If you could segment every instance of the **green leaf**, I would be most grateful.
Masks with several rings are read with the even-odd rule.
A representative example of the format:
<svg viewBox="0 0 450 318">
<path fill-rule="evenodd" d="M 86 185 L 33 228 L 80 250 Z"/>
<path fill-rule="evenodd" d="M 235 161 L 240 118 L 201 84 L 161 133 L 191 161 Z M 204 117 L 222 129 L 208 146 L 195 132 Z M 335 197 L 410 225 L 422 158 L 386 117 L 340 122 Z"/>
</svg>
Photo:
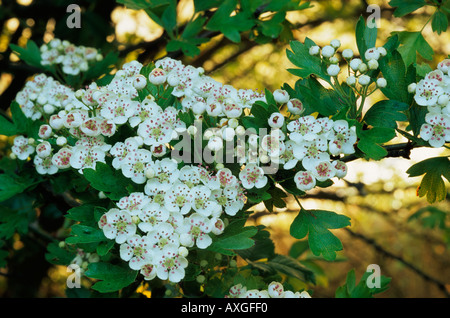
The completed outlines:
<svg viewBox="0 0 450 318">
<path fill-rule="evenodd" d="M 17 130 L 14 124 L 6 118 L 4 116 L 0 115 L 0 135 L 11 136 L 17 135 Z"/>
<path fill-rule="evenodd" d="M 270 237 L 270 233 L 266 230 L 259 230 L 257 234 L 253 237 L 254 243 L 252 247 L 243 250 L 239 250 L 238 254 L 244 259 L 252 261 L 256 261 L 262 259 L 269 259 L 275 256 L 275 246 L 273 242 Z"/>
<path fill-rule="evenodd" d="M 250 248 L 254 245 L 255 241 L 251 239 L 258 231 L 256 227 L 252 226 L 244 226 L 245 222 L 246 221 L 238 220 L 229 224 L 225 229 L 224 233 L 214 238 L 213 242 L 208 248 L 208 250 L 212 250 L 218 252 L 228 255 L 234 255 L 234 251 L 233 253 L 232 250 L 242 250 Z"/>
<path fill-rule="evenodd" d="M 315 75 L 329 82 L 330 82 L 330 77 L 327 75 L 325 67 L 322 63 L 320 57 L 309 54 L 309 50 L 311 46 L 316 45 L 313 41 L 307 38 L 306 39 L 304 44 L 299 41 L 291 41 L 290 46 L 292 51 L 286 50 L 287 56 L 291 63 L 298 67 L 298 69 L 288 69 L 289 72 L 301 78 L 306 78 L 311 75 Z"/>
<path fill-rule="evenodd" d="M 350 225 L 350 218 L 333 212 L 321 210 L 307 210 L 301 209 L 299 213 L 291 225 L 290 230 L 290 234 L 297 239 L 301 239 L 308 236 L 308 243 L 313 254 L 317 256 L 322 255 L 327 260 L 334 260 L 336 257 L 336 251 L 339 251 L 343 249 L 342 244 L 338 238 L 331 233 L 330 229 L 339 229 Z"/>
<path fill-rule="evenodd" d="M 118 61 L 118 53 L 114 52 L 109 52 L 101 61 L 97 62 L 88 69 L 84 75 L 84 80 L 93 80 L 97 79 L 103 75 L 109 73 Z"/>
<path fill-rule="evenodd" d="M 425 228 L 433 228 L 446 229 L 446 220 L 449 215 L 449 213 L 438 208 L 433 206 L 426 206 L 418 210 L 408 218 L 408 222 L 415 220 L 419 220 Z"/>
<path fill-rule="evenodd" d="M 14 196 L 23 192 L 27 189 L 41 182 L 41 179 L 34 179 L 25 177 L 21 177 L 14 175 L 0 174 L 0 202 L 2 202 L 13 197 Z"/>
<path fill-rule="evenodd" d="M 396 135 L 395 129 L 386 127 L 375 127 L 368 130 L 363 130 L 357 127 L 357 134 L 360 140 L 358 142 L 357 146 L 365 155 L 369 159 L 379 160 L 387 155 L 387 150 L 380 145 L 393 139 Z"/>
<path fill-rule="evenodd" d="M 394 16 L 397 17 L 402 17 L 408 14 L 413 12 L 427 4 L 425 0 L 393 0 L 389 2 L 389 6 L 396 8 L 394 12 Z"/>
<path fill-rule="evenodd" d="M 238 3 L 237 0 L 225 0 L 215 12 L 207 24 L 206 29 L 213 31 L 219 31 L 224 34 L 225 37 L 236 43 L 240 42 L 241 38 L 240 32 L 248 31 L 253 27 L 255 23 L 252 18 L 252 12 L 246 11 L 239 11 L 235 13 L 236 8 Z"/>
<path fill-rule="evenodd" d="M 448 25 L 448 18 L 446 14 L 439 10 L 434 13 L 432 21 L 432 30 L 436 32 L 439 36 L 442 33 L 447 31 Z"/>
<path fill-rule="evenodd" d="M 410 177 L 416 177 L 425 174 L 418 188 L 417 194 L 420 198 L 426 196 L 428 202 L 432 203 L 445 200 L 447 193 L 445 183 L 443 177 L 449 181 L 450 181 L 450 160 L 446 157 L 434 157 L 422 161 L 413 165 L 406 171 Z"/>
<path fill-rule="evenodd" d="M 379 60 L 379 68 L 381 71 L 384 78 L 386 79 L 387 83 L 386 87 L 380 89 L 386 97 L 392 100 L 396 100 L 410 105 L 413 96 L 409 94 L 407 88 L 410 83 L 415 82 L 415 74 L 412 74 L 413 72 L 408 73 L 404 62 L 400 53 L 396 49 L 388 56 L 384 57 Z"/>
<path fill-rule="evenodd" d="M 408 109 L 408 105 L 404 103 L 393 100 L 382 100 L 373 105 L 366 113 L 364 117 L 363 121 L 370 125 L 378 127 L 397 128 L 397 121 L 405 121 L 409 118 L 402 112 Z"/>
<path fill-rule="evenodd" d="M 101 280 L 95 283 L 91 288 L 102 293 L 114 292 L 128 286 L 135 281 L 138 271 L 131 270 L 128 266 L 124 267 L 107 263 L 101 262 L 96 263 L 89 263 L 88 269 L 85 273 L 86 276 L 91 278 Z"/>
<path fill-rule="evenodd" d="M 24 234 L 28 232 L 28 226 L 30 221 L 28 213 L 25 213 L 21 211 L 17 211 L 13 209 L 7 208 L 9 207 L 0 206 L 1 211 L 0 216 L 0 239 L 8 239 L 12 237 L 16 233 Z"/>
<path fill-rule="evenodd" d="M 371 28 L 366 25 L 366 22 L 362 16 L 358 20 L 356 27 L 355 33 L 358 50 L 360 54 L 362 60 L 366 62 L 365 53 L 367 50 L 376 46 L 377 34 L 377 30 L 376 26 Z"/>
<path fill-rule="evenodd" d="M 119 171 L 113 170 L 110 166 L 106 164 L 101 162 L 97 162 L 95 170 L 93 169 L 84 169 L 83 174 L 86 179 L 92 187 L 99 191 L 103 191 L 110 199 L 114 200 L 118 200 L 124 196 L 128 194 L 127 188 L 130 183 L 130 180 L 124 177 Z"/>
<path fill-rule="evenodd" d="M 12 51 L 16 53 L 20 59 L 29 65 L 41 69 L 45 69 L 41 64 L 41 59 L 40 50 L 39 48 L 34 41 L 30 40 L 28 40 L 25 48 L 23 48 L 19 46 L 14 44 L 10 44 Z"/>
<path fill-rule="evenodd" d="M 389 283 L 391 282 L 391 278 L 386 277 L 382 274 L 379 278 L 380 286 L 369 287 L 368 280 L 372 274 L 370 271 L 364 273 L 360 280 L 358 284 L 356 284 L 356 277 L 354 269 L 348 272 L 345 284 L 336 289 L 335 298 L 373 298 L 374 295 L 381 293 L 385 291 L 389 288 Z"/>
<path fill-rule="evenodd" d="M 424 59 L 428 60 L 432 60 L 434 53 L 432 48 L 425 39 L 420 31 L 416 32 L 403 31 L 394 33 L 399 35 L 399 39 L 402 44 L 398 49 L 402 56 L 405 64 L 407 66 L 416 62 L 417 58 L 417 54 L 420 54 Z"/>
<path fill-rule="evenodd" d="M 70 244 L 91 243 L 95 243 L 108 240 L 103 233 L 103 231 L 99 228 L 80 224 L 76 224 L 71 227 L 71 236 L 66 238 L 66 242 Z"/>
<path fill-rule="evenodd" d="M 57 265 L 69 265 L 72 261 L 74 258 L 74 253 L 64 248 L 60 247 L 58 242 L 52 242 L 47 245 L 47 253 L 45 254 L 45 258 L 49 263 Z"/>
</svg>

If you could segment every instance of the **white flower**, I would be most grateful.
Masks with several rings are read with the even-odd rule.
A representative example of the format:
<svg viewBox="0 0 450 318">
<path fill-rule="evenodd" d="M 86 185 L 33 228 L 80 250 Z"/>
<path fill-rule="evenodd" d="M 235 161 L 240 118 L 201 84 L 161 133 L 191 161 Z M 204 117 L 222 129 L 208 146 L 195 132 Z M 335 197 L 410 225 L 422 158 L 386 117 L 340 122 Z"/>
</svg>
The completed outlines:
<svg viewBox="0 0 450 318">
<path fill-rule="evenodd" d="M 167 191 L 178 178 L 181 172 L 178 170 L 176 161 L 174 161 L 168 158 L 163 159 L 154 162 L 149 165 L 153 170 L 155 174 L 153 178 L 149 179 L 144 189 L 145 193 L 148 195 L 156 194 L 162 191 Z"/>
<path fill-rule="evenodd" d="M 207 148 L 212 151 L 218 151 L 222 149 L 224 144 L 223 139 L 219 136 L 214 136 L 208 139 Z"/>
<path fill-rule="evenodd" d="M 137 90 L 141 90 L 146 87 L 147 83 L 147 81 L 144 75 L 140 74 L 134 76 L 133 85 Z"/>
<path fill-rule="evenodd" d="M 292 140 L 300 144 L 303 140 L 310 141 L 316 139 L 317 135 L 321 130 L 320 124 L 316 120 L 312 115 L 307 115 L 309 116 L 304 116 L 294 121 L 288 122 L 287 129 L 291 132 L 289 136 L 291 140 Z"/>
<path fill-rule="evenodd" d="M 152 257 L 150 246 L 146 237 L 142 237 L 138 235 L 133 235 L 127 239 L 126 243 L 122 243 L 120 246 L 120 256 L 123 260 L 128 261 L 131 269 L 136 270 L 140 270 L 142 266 L 146 265 L 151 261 Z"/>
<path fill-rule="evenodd" d="M 316 180 L 310 171 L 299 171 L 295 174 L 294 179 L 295 183 L 298 189 L 302 191 L 307 191 L 315 187 L 316 183 Z"/>
<path fill-rule="evenodd" d="M 99 147 L 94 147 L 90 148 L 81 146 L 73 148 L 73 153 L 70 157 L 70 166 L 75 169 L 78 169 L 80 173 L 87 168 L 95 169 L 96 163 L 99 162 L 105 162 L 105 152 Z"/>
<path fill-rule="evenodd" d="M 418 105 L 425 106 L 432 106 L 436 104 L 439 96 L 444 92 L 442 88 L 437 80 L 429 79 L 423 79 L 417 83 L 415 94 L 414 98 Z"/>
<path fill-rule="evenodd" d="M 167 72 L 164 70 L 160 68 L 154 68 L 149 75 L 149 80 L 152 84 L 156 85 L 160 85 L 164 83 L 166 83 L 165 82 L 167 78 Z"/>
<path fill-rule="evenodd" d="M 336 160 L 332 162 L 332 164 L 335 169 L 336 173 L 336 177 L 341 178 L 345 177 L 347 174 L 348 169 L 346 163 L 338 160 Z"/>
<path fill-rule="evenodd" d="M 298 99 L 294 98 L 295 99 L 290 99 L 287 103 L 288 111 L 294 115 L 299 115 L 303 113 L 304 111 L 304 107 L 302 102 Z"/>
<path fill-rule="evenodd" d="M 222 212 L 221 208 L 218 203 L 210 199 L 212 193 L 211 189 L 206 186 L 202 185 L 197 185 L 191 189 L 191 193 L 193 197 L 192 200 L 192 209 L 201 215 L 205 216 L 218 215 Z"/>
<path fill-rule="evenodd" d="M 171 186 L 166 192 L 164 196 L 164 205 L 167 210 L 171 212 L 178 212 L 184 215 L 190 212 L 192 207 L 193 195 L 190 188 L 186 185 L 180 182 L 177 182 Z"/>
<path fill-rule="evenodd" d="M 246 165 L 244 169 L 240 171 L 239 175 L 239 179 L 241 180 L 243 188 L 250 189 L 254 187 L 258 188 L 262 188 L 266 185 L 268 180 L 267 176 L 264 175 L 264 173 L 263 169 L 255 164 L 251 163 Z"/>
<path fill-rule="evenodd" d="M 52 175 L 58 172 L 58 167 L 55 166 L 52 162 L 52 161 L 51 157 L 46 157 L 42 158 L 39 156 L 35 156 L 33 160 L 33 162 L 35 165 L 36 170 L 39 174 L 43 175 L 47 174 Z"/>
<path fill-rule="evenodd" d="M 144 277 L 144 280 L 151 280 L 155 278 L 156 276 L 156 266 L 152 264 L 145 264 L 144 266 L 143 264 L 140 270 L 140 275 L 141 273 Z"/>
<path fill-rule="evenodd" d="M 275 282 L 271 282 L 268 287 L 268 293 L 271 298 L 284 298 L 284 288 L 282 284 L 274 281 Z"/>
<path fill-rule="evenodd" d="M 313 176 L 319 181 L 325 181 L 332 178 L 336 175 L 336 171 L 332 164 L 328 161 L 322 161 L 317 163 L 311 171 Z"/>
<path fill-rule="evenodd" d="M 29 145 L 28 140 L 29 139 L 24 136 L 18 135 L 20 136 L 15 137 L 13 145 L 11 149 L 13 153 L 17 156 L 18 159 L 22 160 L 26 160 L 30 155 L 34 153 L 35 149 L 32 145 Z"/>
<path fill-rule="evenodd" d="M 121 163 L 120 167 L 124 176 L 131 179 L 134 182 L 138 184 L 144 184 L 147 180 L 145 173 L 146 169 L 148 165 L 151 161 L 151 152 L 145 149 L 139 149 L 128 153 Z"/>
<path fill-rule="evenodd" d="M 355 128 L 353 126 L 349 128 L 348 122 L 345 120 L 336 120 L 333 125 L 333 129 L 331 134 L 329 134 L 329 150 L 332 155 L 345 154 L 351 154 L 355 152 L 354 146 L 353 146 L 357 139 Z"/>
<path fill-rule="evenodd" d="M 437 68 L 443 72 L 443 73 L 448 74 L 449 74 L 450 66 L 450 59 L 445 59 L 439 63 L 437 67 L 439 67 Z"/>
<path fill-rule="evenodd" d="M 52 149 L 51 145 L 48 141 L 44 141 L 42 142 L 36 146 L 36 155 L 43 159 L 48 157 L 51 155 Z"/>
<path fill-rule="evenodd" d="M 134 115 L 138 106 L 138 102 L 125 97 L 116 97 L 112 96 L 103 104 L 100 113 L 102 117 L 110 120 L 116 124 L 123 124 L 127 122 L 129 118 Z"/>
<path fill-rule="evenodd" d="M 173 130 L 166 122 L 162 117 L 153 117 L 147 119 L 139 125 L 137 132 L 139 136 L 143 138 L 145 144 L 148 145 L 168 143 L 172 140 L 172 136 Z"/>
<path fill-rule="evenodd" d="M 117 204 L 118 207 L 123 210 L 127 210 L 132 216 L 138 215 L 143 208 L 149 203 L 150 203 L 151 199 L 143 193 L 139 192 L 134 192 L 125 197 L 122 197 Z"/>
<path fill-rule="evenodd" d="M 268 123 L 271 128 L 280 128 L 283 126 L 284 122 L 284 116 L 280 113 L 276 112 L 271 114 L 268 120 Z"/>
<path fill-rule="evenodd" d="M 153 250 L 161 250 L 167 245 L 180 246 L 179 234 L 174 230 L 180 227 L 184 219 L 182 216 L 177 213 L 174 214 L 169 214 L 169 219 L 163 222 L 157 223 L 147 234 L 148 241 Z M 176 215 L 180 218 L 176 220 L 176 224 L 170 220 L 175 219 L 174 215 Z"/>
<path fill-rule="evenodd" d="M 212 238 L 207 234 L 212 231 L 212 227 L 208 218 L 197 213 L 194 213 L 187 218 L 185 218 L 182 227 L 178 230 L 180 234 L 180 240 L 181 244 L 187 247 L 197 246 L 198 248 L 203 249 L 207 248 L 212 242 Z"/>
<path fill-rule="evenodd" d="M 53 155 L 52 159 L 52 163 L 57 167 L 60 169 L 70 168 L 70 159 L 73 153 L 69 148 L 61 148 L 57 153 Z"/>
<path fill-rule="evenodd" d="M 165 222 L 169 219 L 170 213 L 166 208 L 157 203 L 152 202 L 147 204 L 140 209 L 138 216 L 141 221 L 138 225 L 139 229 L 145 232 L 149 232 L 156 228 L 160 224 Z"/>
<path fill-rule="evenodd" d="M 154 261 L 157 267 L 157 277 L 162 280 L 168 280 L 174 283 L 180 282 L 185 276 L 185 269 L 188 265 L 188 262 L 186 258 L 180 255 L 177 245 L 168 244 L 160 251 L 155 251 Z"/>
<path fill-rule="evenodd" d="M 273 96 L 276 102 L 280 104 L 282 104 L 287 103 L 290 99 L 289 95 L 287 91 L 280 89 L 278 89 L 273 92 Z"/>
<path fill-rule="evenodd" d="M 44 124 L 45 125 L 41 125 L 38 132 L 38 136 L 43 139 L 47 139 L 52 136 L 52 129 L 50 125 Z"/>
<path fill-rule="evenodd" d="M 107 212 L 105 213 L 105 217 L 104 224 L 102 228 L 105 236 L 109 239 L 115 239 L 116 243 L 121 244 L 125 242 L 128 238 L 133 236 L 136 232 L 136 225 L 132 221 L 132 217 L 127 210 L 120 210 L 116 208 L 112 208 Z"/>
<path fill-rule="evenodd" d="M 450 116 L 442 114 L 438 114 L 428 113 L 425 117 L 426 124 L 423 124 L 421 128 L 420 133 L 421 138 L 428 142 L 432 147 L 437 148 L 442 147 L 445 143 L 450 141 Z"/>
</svg>

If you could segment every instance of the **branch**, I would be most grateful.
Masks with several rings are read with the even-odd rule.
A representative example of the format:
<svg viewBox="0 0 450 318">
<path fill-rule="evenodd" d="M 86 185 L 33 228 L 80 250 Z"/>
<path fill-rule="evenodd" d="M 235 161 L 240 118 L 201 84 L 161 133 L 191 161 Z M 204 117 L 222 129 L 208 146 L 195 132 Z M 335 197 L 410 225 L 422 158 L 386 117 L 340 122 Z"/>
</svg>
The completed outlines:
<svg viewBox="0 0 450 318">
<path fill-rule="evenodd" d="M 417 145 L 419 144 L 412 145 L 414 144 L 410 142 L 406 142 L 404 143 L 403 143 L 388 145 L 383 146 L 384 150 L 385 148 L 388 153 L 384 158 L 391 157 L 401 157 L 406 159 L 410 159 L 411 150 L 415 148 L 424 147 L 421 145 Z M 363 158 L 353 154 L 352 154 L 339 159 L 340 161 L 347 162 L 348 162 Z"/>
<path fill-rule="evenodd" d="M 344 228 L 349 234 L 361 240 L 370 245 L 377 251 L 383 255 L 396 260 L 400 262 L 409 268 L 425 280 L 430 282 L 434 284 L 444 293 L 446 297 L 450 298 L 450 294 L 445 285 L 445 284 L 432 277 L 425 273 L 414 265 L 409 262 L 405 260 L 401 257 L 393 254 L 386 250 L 372 239 L 365 236 L 361 234 L 353 232 L 353 231 L 347 228 Z"/>
</svg>

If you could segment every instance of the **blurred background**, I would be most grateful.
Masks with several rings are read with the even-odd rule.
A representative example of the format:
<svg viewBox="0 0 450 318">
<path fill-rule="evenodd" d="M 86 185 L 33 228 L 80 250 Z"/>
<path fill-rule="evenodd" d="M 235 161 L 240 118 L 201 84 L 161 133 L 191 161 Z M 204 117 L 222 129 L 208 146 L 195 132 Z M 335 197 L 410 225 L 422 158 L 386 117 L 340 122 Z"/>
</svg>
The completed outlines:
<svg viewBox="0 0 450 318">
<path fill-rule="evenodd" d="M 377 297 L 448 297 L 450 293 L 450 198 L 430 206 L 425 199 L 417 196 L 416 191 L 421 178 L 408 178 L 406 170 L 414 163 L 435 155 L 444 155 L 444 150 L 416 149 L 411 152 L 411 160 L 400 158 L 388 158 L 379 162 L 352 161 L 349 165 L 349 173 L 345 180 L 336 183 L 331 187 L 312 192 L 301 201 L 306 209 L 322 209 L 344 214 L 351 218 L 351 227 L 332 232 L 342 240 L 344 248 L 335 262 L 327 262 L 312 256 L 307 249 L 298 256 L 300 261 L 315 271 L 318 285 L 312 287 L 315 297 L 333 297 L 337 287 L 345 283 L 347 272 L 354 268 L 358 279 L 365 272 L 368 265 L 379 264 L 382 275 L 392 278 L 390 289 Z M 30 38 L 39 45 L 55 38 L 66 39 L 75 44 L 96 47 L 104 52 L 117 51 L 124 61 L 137 59 L 145 63 L 166 55 L 164 30 L 142 10 L 131 10 L 114 1 L 12 0 L 0 0 L 0 108 L 4 114 L 17 93 L 35 70 L 21 62 L 9 47 L 10 42 L 24 47 Z M 287 43 L 279 40 L 260 45 L 243 37 L 241 43 L 234 43 L 219 34 L 201 48 L 201 53 L 197 57 L 175 56 L 187 64 L 203 67 L 208 74 L 223 83 L 230 84 L 237 88 L 268 89 L 273 91 L 286 83 L 293 86 L 297 79 L 285 69 L 292 67 L 286 56 Z M 381 9 L 380 27 L 378 31 L 378 41 L 381 46 L 393 31 L 419 31 L 433 13 L 426 8 L 418 10 L 404 18 L 396 18 L 387 1 L 337 0 L 311 1 L 312 7 L 298 12 L 289 12 L 286 18 L 294 25 L 292 32 L 293 38 L 302 41 L 308 36 L 322 47 L 337 37 L 343 46 L 357 51 L 354 32 L 359 16 L 368 17 L 367 6 L 376 3 Z M 66 269 L 45 264 L 45 247 L 24 237 L 17 237 L 14 246 L 16 267 L 7 270 L 0 268 L 0 296 L 64 297 Z M 291 247 L 299 243 L 289 235 L 289 227 L 298 212 L 298 204 L 289 197 L 286 209 L 268 212 L 263 205 L 256 207 L 250 223 L 263 224 L 270 229 L 278 253 L 287 254 L 292 252 Z M 438 62 L 450 54 L 450 36 L 448 32 L 436 34 L 428 23 L 422 33 L 436 52 L 433 61 L 426 61 L 434 69 Z M 82 29 L 68 29 L 66 25 L 68 3 L 77 3 L 82 9 Z M 178 6 L 178 22 L 182 23 L 191 17 L 194 9 L 192 0 L 180 0 Z M 367 104 L 373 103 L 382 96 L 373 94 Z M 30 273 L 26 282 L 17 277 L 24 273 Z M 21 253 L 25 245 L 32 255 Z M 1 139 L 0 149 L 9 140 Z"/>
</svg>

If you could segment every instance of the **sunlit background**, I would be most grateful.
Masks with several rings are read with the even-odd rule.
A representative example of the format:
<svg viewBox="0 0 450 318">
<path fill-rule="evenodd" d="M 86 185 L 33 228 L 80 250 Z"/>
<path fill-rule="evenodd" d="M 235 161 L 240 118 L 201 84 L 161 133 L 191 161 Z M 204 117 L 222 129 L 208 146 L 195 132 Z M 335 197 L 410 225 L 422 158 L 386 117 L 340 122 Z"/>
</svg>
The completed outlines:
<svg viewBox="0 0 450 318">
<path fill-rule="evenodd" d="M 314 270 L 318 278 L 316 286 L 304 286 L 313 288 L 315 297 L 333 297 L 337 287 L 344 283 L 347 272 L 354 268 L 358 278 L 364 273 L 369 264 L 378 264 L 383 275 L 393 278 L 390 289 L 379 297 L 446 297 L 443 287 L 450 294 L 450 226 L 448 213 L 450 209 L 449 199 L 432 205 L 448 214 L 441 220 L 435 220 L 435 228 L 426 228 L 422 222 L 408 219 L 419 209 L 428 206 L 426 199 L 417 197 L 416 191 L 421 178 L 409 178 L 405 172 L 412 164 L 429 157 L 450 154 L 442 150 L 414 149 L 410 160 L 399 158 L 388 158 L 379 162 L 368 162 L 360 160 L 349 163 L 349 172 L 344 181 L 337 181 L 333 187 L 314 191 L 301 201 L 304 208 L 329 210 L 344 214 L 352 218 L 350 230 L 333 231 L 343 241 L 344 250 L 340 253 L 337 261 L 332 263 L 318 259 L 308 253 L 301 255 L 299 259 Z M 285 69 L 292 67 L 285 54 L 288 45 L 280 43 L 253 45 L 246 43 L 234 44 L 219 36 L 201 48 L 203 53 L 195 58 L 186 58 L 184 62 L 203 67 L 208 74 L 221 82 L 240 88 L 265 89 L 274 90 L 286 83 L 293 86 L 297 79 Z M 423 8 L 404 19 L 394 18 L 386 1 L 365 1 L 356 0 L 342 1 L 312 1 L 313 8 L 288 14 L 289 21 L 298 26 L 294 31 L 295 39 L 302 41 L 308 36 L 321 46 L 327 45 L 334 38 L 340 39 L 342 47 L 357 50 L 354 34 L 356 22 L 361 14 L 365 15 L 366 4 L 378 4 L 382 8 L 378 40 L 381 46 L 393 31 L 420 30 L 432 13 Z M 24 47 L 28 39 L 33 38 L 35 29 L 42 36 L 41 41 L 47 42 L 54 38 L 56 30 L 65 28 L 58 23 L 65 10 L 56 11 L 54 16 L 26 15 L 27 8 L 35 4 L 33 0 L 9 1 L 0 0 L 0 10 L 5 9 L 4 14 L 0 16 L 2 27 L 0 38 L 0 94 L 3 112 L 7 111 L 4 103 L 14 97 L 14 79 L 21 69 L 17 56 L 9 52 L 9 44 L 14 43 Z M 160 26 L 153 22 L 144 11 L 132 10 L 110 4 L 101 17 L 90 17 L 89 24 L 102 23 L 98 38 L 92 34 L 76 35 L 67 33 L 67 37 L 78 38 L 81 43 L 99 47 L 99 38 L 106 39 L 103 49 L 115 46 L 121 51 L 128 52 L 129 48 L 136 48 L 124 56 L 125 61 L 137 58 L 142 52 L 139 43 L 156 41 L 163 32 Z M 289 235 L 289 227 L 298 212 L 298 204 L 289 198 L 287 208 L 269 213 L 263 205 L 257 206 L 254 215 L 249 222 L 253 224 L 264 224 L 271 230 L 277 253 L 287 254 L 296 240 Z M 51 267 L 39 286 L 38 297 L 64 296 L 64 286 L 67 275 L 65 268 Z M 436 35 L 429 24 L 423 31 L 424 36 L 436 52 L 433 61 L 427 61 L 433 69 L 439 61 L 450 54 L 450 37 L 448 32 Z M 194 11 L 193 0 L 181 0 L 178 7 L 180 23 L 189 19 Z M 0 295 L 11 295 L 4 279 L 0 275 Z M 366 105 L 370 105 L 383 96 L 373 94 Z M 163 57 L 166 52 L 162 49 L 149 59 Z M 22 249 L 21 238 L 17 237 L 16 250 Z M 0 146 L 8 141 L 1 135 Z M 0 274 L 8 275 L 6 269 L 0 269 Z M 21 72 L 21 81 L 27 75 Z"/>
</svg>

